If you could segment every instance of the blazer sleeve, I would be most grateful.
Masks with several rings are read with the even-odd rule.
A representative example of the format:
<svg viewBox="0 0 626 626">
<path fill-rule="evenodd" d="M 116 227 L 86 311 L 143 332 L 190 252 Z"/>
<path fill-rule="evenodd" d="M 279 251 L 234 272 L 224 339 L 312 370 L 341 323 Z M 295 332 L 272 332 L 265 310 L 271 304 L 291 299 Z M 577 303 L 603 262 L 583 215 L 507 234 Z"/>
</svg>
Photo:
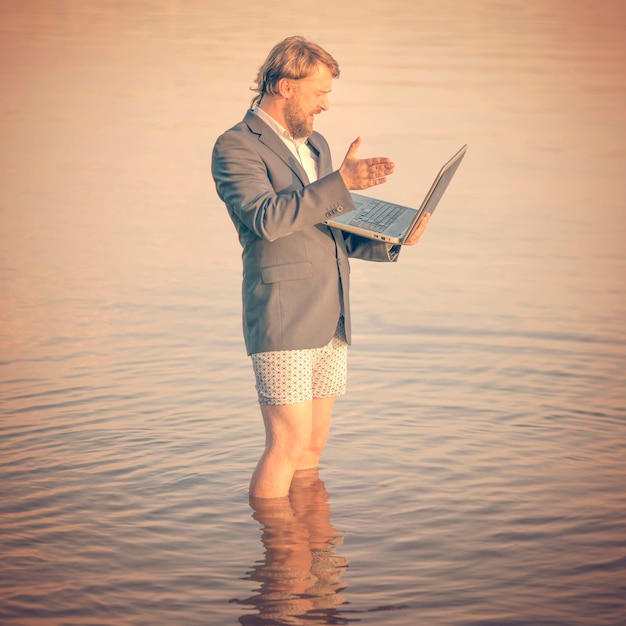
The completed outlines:
<svg viewBox="0 0 626 626">
<path fill-rule="evenodd" d="M 368 261 L 387 262 L 394 262 L 398 260 L 402 245 L 393 245 L 363 237 L 353 234 L 344 232 L 343 234 L 346 246 L 346 250 L 349 257 Z"/>
<path fill-rule="evenodd" d="M 333 172 L 310 184 L 304 185 L 299 181 L 280 181 L 277 177 L 286 175 L 295 176 L 277 155 L 259 142 L 257 137 L 249 133 L 239 132 L 231 129 L 219 138 L 213 150 L 212 171 L 218 194 L 225 203 L 234 221 L 241 223 L 260 238 L 271 241 L 322 222 L 338 213 L 354 210 L 354 203 L 338 171 Z"/>
</svg>

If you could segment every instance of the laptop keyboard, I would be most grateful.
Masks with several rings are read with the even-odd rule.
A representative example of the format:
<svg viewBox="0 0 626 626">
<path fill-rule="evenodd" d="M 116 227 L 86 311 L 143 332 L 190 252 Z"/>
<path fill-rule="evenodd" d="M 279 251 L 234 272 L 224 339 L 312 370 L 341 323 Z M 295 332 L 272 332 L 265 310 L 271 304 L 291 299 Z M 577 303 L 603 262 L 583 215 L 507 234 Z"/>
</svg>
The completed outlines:
<svg viewBox="0 0 626 626">
<path fill-rule="evenodd" d="M 374 200 L 361 210 L 358 216 L 355 216 L 350 222 L 351 225 L 371 230 L 380 233 L 384 232 L 387 228 L 405 209 L 399 206 L 390 206 L 387 204 Z"/>
</svg>

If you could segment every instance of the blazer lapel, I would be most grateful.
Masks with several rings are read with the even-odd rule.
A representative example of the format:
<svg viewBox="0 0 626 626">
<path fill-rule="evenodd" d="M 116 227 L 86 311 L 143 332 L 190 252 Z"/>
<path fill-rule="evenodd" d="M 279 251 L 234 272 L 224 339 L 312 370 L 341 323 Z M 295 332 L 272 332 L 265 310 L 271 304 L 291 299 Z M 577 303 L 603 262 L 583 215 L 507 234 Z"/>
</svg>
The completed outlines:
<svg viewBox="0 0 626 626">
<path fill-rule="evenodd" d="M 318 155 L 318 161 L 319 179 L 331 173 L 332 169 L 331 156 L 329 151 L 317 141 L 318 135 L 314 132 L 310 137 L 308 141 L 309 144 Z"/>
<path fill-rule="evenodd" d="M 276 133 L 257 115 L 251 111 L 248 111 L 244 119 L 251 131 L 259 136 L 259 140 L 272 150 L 300 179 L 303 185 L 308 185 L 310 181 L 303 167 Z"/>
</svg>

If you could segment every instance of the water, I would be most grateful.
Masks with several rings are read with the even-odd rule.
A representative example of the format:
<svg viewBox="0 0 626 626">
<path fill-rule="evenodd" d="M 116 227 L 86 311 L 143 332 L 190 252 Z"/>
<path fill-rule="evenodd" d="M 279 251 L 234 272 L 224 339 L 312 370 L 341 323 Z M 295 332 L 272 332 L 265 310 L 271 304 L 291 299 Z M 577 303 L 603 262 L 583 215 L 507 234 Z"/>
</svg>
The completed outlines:
<svg viewBox="0 0 626 626">
<path fill-rule="evenodd" d="M 625 178 L 626 12 L 621 1 L 437 2 L 323 2 L 296 10 L 291 3 L 203 2 L 196 0 L 106 2 L 0 0 L 0 495 L 0 624 L 377 624 L 625 624 L 626 250 Z M 291 505 L 252 511 L 245 491 L 264 437 L 240 330 L 240 262 L 236 236 L 210 180 L 210 150 L 217 135 L 243 117 L 255 72 L 272 44 L 291 33 L 304 33 L 331 50 L 343 69 L 318 128 L 329 138 L 337 166 L 353 137 L 363 135 L 362 154 L 389 154 L 399 165 L 393 179 L 376 193 L 404 203 L 422 196 L 439 166 L 464 142 L 469 151 L 423 241 L 394 266 L 352 263 L 355 340 L 350 355 L 349 393 L 338 402 L 320 477 L 304 476 Z"/>
</svg>

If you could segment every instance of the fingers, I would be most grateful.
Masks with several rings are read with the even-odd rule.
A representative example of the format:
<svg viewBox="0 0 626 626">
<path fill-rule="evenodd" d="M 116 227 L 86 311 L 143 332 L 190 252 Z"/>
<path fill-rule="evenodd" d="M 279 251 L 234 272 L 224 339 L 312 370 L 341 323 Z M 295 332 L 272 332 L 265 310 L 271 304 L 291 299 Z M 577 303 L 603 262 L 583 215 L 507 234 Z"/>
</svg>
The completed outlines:
<svg viewBox="0 0 626 626">
<path fill-rule="evenodd" d="M 395 165 L 390 159 L 384 158 L 374 158 L 372 159 L 366 159 L 361 161 L 363 183 L 368 187 L 381 184 L 387 181 L 387 177 L 393 173 L 395 169 Z"/>
<path fill-rule="evenodd" d="M 385 183 L 388 180 L 386 176 L 381 176 L 383 177 L 371 177 L 367 179 L 362 183 L 363 185 L 363 189 L 371 187 Z"/>
<path fill-rule="evenodd" d="M 395 163 L 387 158 L 376 158 L 372 159 L 368 159 L 364 160 L 367 170 L 371 176 L 375 178 L 392 174 L 395 170 Z"/>
<path fill-rule="evenodd" d="M 359 135 L 351 144 L 347 152 L 339 171 L 348 189 L 354 190 L 363 189 L 381 184 L 387 181 L 387 177 L 395 171 L 395 164 L 389 158 L 383 157 L 379 157 L 360 159 L 356 155 L 361 143 L 361 138 Z"/>
<path fill-rule="evenodd" d="M 430 219 L 430 213 L 425 213 L 420 220 L 417 227 L 410 237 L 406 242 L 406 245 L 414 245 L 418 243 L 425 231 Z"/>
</svg>

